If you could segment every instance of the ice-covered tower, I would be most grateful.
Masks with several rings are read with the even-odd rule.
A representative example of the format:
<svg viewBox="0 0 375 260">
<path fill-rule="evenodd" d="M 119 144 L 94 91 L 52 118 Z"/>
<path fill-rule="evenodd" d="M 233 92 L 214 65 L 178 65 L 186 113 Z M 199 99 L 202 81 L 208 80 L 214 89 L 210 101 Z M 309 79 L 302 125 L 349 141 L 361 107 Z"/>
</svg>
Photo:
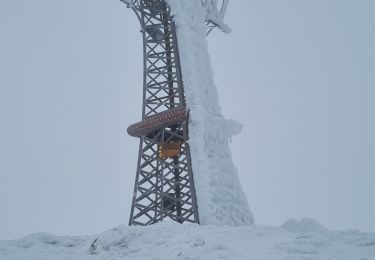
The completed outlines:
<svg viewBox="0 0 375 260">
<path fill-rule="evenodd" d="M 240 131 L 241 125 L 235 121 L 226 119 L 222 116 L 207 48 L 206 36 L 214 27 L 226 32 L 231 30 L 222 22 L 228 2 L 224 0 L 218 4 L 218 0 L 120 0 L 134 10 L 141 23 L 144 51 L 144 75 L 142 120 L 128 127 L 128 134 L 140 138 L 139 156 L 129 225 L 149 225 L 168 218 L 181 223 L 186 222 L 220 225 L 237 225 L 252 224 L 254 220 L 241 186 L 232 160 L 228 143 L 230 138 Z"/>
</svg>

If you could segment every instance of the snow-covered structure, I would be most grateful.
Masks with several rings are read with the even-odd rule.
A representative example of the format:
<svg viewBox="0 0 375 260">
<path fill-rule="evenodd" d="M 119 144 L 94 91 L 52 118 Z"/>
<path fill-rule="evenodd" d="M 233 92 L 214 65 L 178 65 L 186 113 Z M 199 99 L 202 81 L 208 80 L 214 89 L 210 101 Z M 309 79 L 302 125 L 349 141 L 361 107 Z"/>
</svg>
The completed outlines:
<svg viewBox="0 0 375 260">
<path fill-rule="evenodd" d="M 217 17 L 215 21 L 219 24 L 229 33 L 228 27 L 222 22 L 223 16 L 219 16 L 209 8 L 209 1 L 205 1 L 205 5 L 199 0 L 167 0 L 174 16 L 179 47 L 182 73 L 187 105 L 190 111 L 189 133 L 190 137 L 190 146 L 200 220 L 202 224 L 235 225 L 252 224 L 254 220 L 238 178 L 236 169 L 232 161 L 229 143 L 230 139 L 241 130 L 241 124 L 233 120 L 228 120 L 223 117 L 219 103 L 217 88 L 214 82 L 206 37 L 207 28 L 205 21 L 213 17 Z"/>
<path fill-rule="evenodd" d="M 225 119 L 221 113 L 217 90 L 214 81 L 207 45 L 206 36 L 215 26 L 227 33 L 231 29 L 222 21 L 229 1 L 223 1 L 220 9 L 217 0 L 121 0 L 136 12 L 142 27 L 144 51 L 144 76 L 142 121 L 128 127 L 128 134 L 140 138 L 139 158 L 129 225 L 146 225 L 156 223 L 167 217 L 181 223 L 186 222 L 221 225 L 246 225 L 253 224 L 254 220 L 238 178 L 237 173 L 232 161 L 228 141 L 241 130 L 241 126 L 237 121 Z"/>
</svg>

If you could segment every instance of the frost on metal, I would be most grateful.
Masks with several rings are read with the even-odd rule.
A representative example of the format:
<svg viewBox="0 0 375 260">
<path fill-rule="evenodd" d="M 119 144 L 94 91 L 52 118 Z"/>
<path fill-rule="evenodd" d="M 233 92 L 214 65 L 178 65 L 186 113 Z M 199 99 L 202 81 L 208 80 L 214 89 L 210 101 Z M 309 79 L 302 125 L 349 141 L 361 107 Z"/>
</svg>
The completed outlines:
<svg viewBox="0 0 375 260">
<path fill-rule="evenodd" d="M 221 8 L 218 4 L 218 0 L 201 0 L 201 6 L 204 8 L 205 12 L 205 18 L 206 22 L 209 27 L 209 29 L 208 34 L 213 28 L 217 27 L 226 33 L 230 33 L 232 31 L 231 30 L 228 25 L 227 26 L 224 22 L 224 17 L 227 9 L 228 3 L 229 0 L 222 0 L 221 4 Z"/>
<path fill-rule="evenodd" d="M 176 24 L 177 37 L 179 46 L 180 59 L 187 106 L 190 111 L 189 133 L 193 172 L 197 198 L 200 224 L 227 225 L 240 225 L 253 224 L 254 220 L 238 178 L 237 172 L 233 164 L 229 147 L 229 140 L 241 130 L 241 124 L 233 120 L 225 119 L 221 113 L 217 90 L 213 79 L 213 75 L 208 52 L 206 37 L 207 27 L 205 23 L 208 15 L 219 17 L 211 9 L 217 7 L 217 1 L 185 0 L 166 0 L 169 5 Z M 223 10 L 225 14 L 226 4 Z"/>
</svg>

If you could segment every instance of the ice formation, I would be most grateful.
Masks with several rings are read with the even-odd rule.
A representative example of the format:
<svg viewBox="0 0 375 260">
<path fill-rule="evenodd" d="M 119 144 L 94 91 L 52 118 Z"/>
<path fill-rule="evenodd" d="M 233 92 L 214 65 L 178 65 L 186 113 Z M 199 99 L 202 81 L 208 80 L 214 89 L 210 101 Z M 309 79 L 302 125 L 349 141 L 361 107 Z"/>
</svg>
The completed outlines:
<svg viewBox="0 0 375 260">
<path fill-rule="evenodd" d="M 177 37 L 181 62 L 181 66 L 187 106 L 190 111 L 189 133 L 193 172 L 198 204 L 199 216 L 201 224 L 226 225 L 240 225 L 253 224 L 254 220 L 238 178 L 236 169 L 232 161 L 228 141 L 241 130 L 241 124 L 233 120 L 226 120 L 221 113 L 217 91 L 213 78 L 213 74 L 210 62 L 206 37 L 207 28 L 205 24 L 207 9 L 200 0 L 167 0 L 176 24 Z"/>
<path fill-rule="evenodd" d="M 228 25 L 227 26 L 224 22 L 224 17 L 227 9 L 228 3 L 229 0 L 223 0 L 221 8 L 219 10 L 218 1 L 219 0 L 201 0 L 201 4 L 202 6 L 205 10 L 206 15 L 205 16 L 206 22 L 209 26 L 210 28 L 209 32 L 210 31 L 215 27 L 219 27 L 222 31 L 227 33 L 231 32 L 231 30 Z"/>
<path fill-rule="evenodd" d="M 339 259 L 344 260 L 375 260 L 375 234 L 352 231 L 341 232 L 324 229 L 313 230 L 308 222 L 305 228 L 306 221 L 296 222 L 297 230 L 291 231 L 283 227 L 268 227 L 254 226 L 229 227 L 188 225 L 180 225 L 176 223 L 161 223 L 145 227 L 134 227 L 122 226 L 97 235 L 77 237 L 61 237 L 42 233 L 30 235 L 24 238 L 11 241 L 0 241 L 0 260 L 11 260 L 96 260 L 105 259 L 118 260 L 122 259 L 143 260 L 166 260 L 191 259 L 214 260 L 218 259 L 235 260 L 265 259 L 270 260 L 290 259 L 315 260 Z M 302 227 L 303 231 L 299 231 Z"/>
</svg>

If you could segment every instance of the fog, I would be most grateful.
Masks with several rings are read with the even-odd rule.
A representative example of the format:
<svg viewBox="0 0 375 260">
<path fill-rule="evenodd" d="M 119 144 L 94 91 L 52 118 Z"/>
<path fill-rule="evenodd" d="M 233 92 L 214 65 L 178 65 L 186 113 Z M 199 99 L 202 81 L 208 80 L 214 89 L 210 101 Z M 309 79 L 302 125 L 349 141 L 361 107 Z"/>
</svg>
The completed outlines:
<svg viewBox="0 0 375 260">
<path fill-rule="evenodd" d="M 312 217 L 331 229 L 355 229 L 375 231 L 375 34 L 374 1 L 353 1 L 326 0 L 308 1 L 293 0 L 283 1 L 240 1 L 230 1 L 226 20 L 233 30 L 230 35 L 215 31 L 208 37 L 213 68 L 224 115 L 242 122 L 245 128 L 231 143 L 233 158 L 257 224 L 266 225 L 280 225 L 289 218 Z M 0 239 L 11 239 L 35 232 L 45 232 L 71 235 L 96 233 L 128 222 L 138 151 L 138 140 L 125 134 L 127 126 L 140 120 L 142 96 L 142 42 L 139 24 L 134 14 L 119 1 L 82 0 L 78 1 L 36 0 L 1 0 L 0 5 Z"/>
</svg>

